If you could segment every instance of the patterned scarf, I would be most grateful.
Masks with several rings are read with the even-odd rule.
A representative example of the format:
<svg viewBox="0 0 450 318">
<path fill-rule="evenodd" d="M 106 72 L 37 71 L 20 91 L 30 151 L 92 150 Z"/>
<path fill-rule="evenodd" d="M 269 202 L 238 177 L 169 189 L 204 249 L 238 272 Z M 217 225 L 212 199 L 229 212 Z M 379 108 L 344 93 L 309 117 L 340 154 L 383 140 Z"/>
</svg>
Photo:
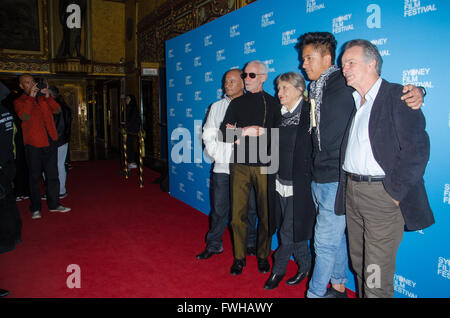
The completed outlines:
<svg viewBox="0 0 450 318">
<path fill-rule="evenodd" d="M 282 127 L 294 126 L 298 126 L 300 122 L 300 118 L 302 106 L 302 101 L 300 101 L 300 102 L 296 109 L 291 113 L 292 112 L 287 112 L 284 114 L 282 114 L 281 122 L 279 126 Z"/>
<path fill-rule="evenodd" d="M 318 80 L 311 82 L 309 95 L 311 100 L 312 98 L 315 103 L 314 114 L 315 112 L 316 129 L 316 133 L 318 141 L 319 149 L 321 151 L 320 136 L 320 109 L 322 104 L 323 92 L 324 91 L 326 82 L 331 74 L 340 70 L 336 65 L 332 65 L 331 67 L 327 69 L 324 73 L 322 73 Z M 311 113 L 310 127 L 309 132 L 311 133 L 313 125 L 313 120 L 312 106 L 310 115 Z"/>
</svg>

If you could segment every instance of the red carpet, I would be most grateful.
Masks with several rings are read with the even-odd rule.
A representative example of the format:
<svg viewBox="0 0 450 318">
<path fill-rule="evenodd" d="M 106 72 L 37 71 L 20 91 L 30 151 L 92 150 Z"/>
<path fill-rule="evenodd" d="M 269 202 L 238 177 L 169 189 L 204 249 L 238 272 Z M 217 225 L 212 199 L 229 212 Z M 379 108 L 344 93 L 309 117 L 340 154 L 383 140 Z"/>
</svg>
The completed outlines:
<svg viewBox="0 0 450 318">
<path fill-rule="evenodd" d="M 224 236 L 224 253 L 201 262 L 194 257 L 205 248 L 204 239 L 209 223 L 206 215 L 171 197 L 152 182 L 158 175 L 144 168 L 144 188 L 140 188 L 136 171 L 128 180 L 118 175 L 119 161 L 103 161 L 75 162 L 68 175 L 67 188 L 68 196 L 60 202 L 73 210 L 67 214 L 49 212 L 43 200 L 42 219 L 32 220 L 28 211 L 29 201 L 19 202 L 18 206 L 23 220 L 22 243 L 12 252 L 0 254 L 0 287 L 11 291 L 9 298 L 137 298 L 304 298 L 306 281 L 295 287 L 287 286 L 283 281 L 277 289 L 268 292 L 262 288 L 269 274 L 258 273 L 255 256 L 247 257 L 247 264 L 242 275 L 234 277 L 228 273 L 233 259 L 229 232 Z M 73 272 L 65 272 L 71 263 L 80 266 L 81 288 L 67 288 L 66 281 Z M 293 261 L 289 263 L 286 278 L 294 275 L 297 269 Z"/>
</svg>

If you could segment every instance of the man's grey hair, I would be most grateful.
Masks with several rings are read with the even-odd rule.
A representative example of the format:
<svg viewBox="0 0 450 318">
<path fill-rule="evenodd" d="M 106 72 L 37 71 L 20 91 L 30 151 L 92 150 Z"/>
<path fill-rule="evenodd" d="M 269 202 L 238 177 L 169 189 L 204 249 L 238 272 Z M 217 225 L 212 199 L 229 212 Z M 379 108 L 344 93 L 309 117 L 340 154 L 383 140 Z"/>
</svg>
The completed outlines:
<svg viewBox="0 0 450 318">
<path fill-rule="evenodd" d="M 370 42 L 366 40 L 360 39 L 355 39 L 357 40 L 352 40 L 348 42 L 345 46 L 344 51 L 348 49 L 353 47 L 358 46 L 363 48 L 363 58 L 364 62 L 369 63 L 373 60 L 377 61 L 376 62 L 376 66 L 375 67 L 378 74 L 379 75 L 381 75 L 382 66 L 383 62 L 382 58 L 376 46 Z"/>
<path fill-rule="evenodd" d="M 260 73 L 265 74 L 269 73 L 268 72 L 268 68 L 266 64 L 258 60 L 254 60 L 249 62 L 245 65 L 247 66 L 251 64 L 255 64 L 259 66 L 258 67 L 260 71 Z"/>
</svg>

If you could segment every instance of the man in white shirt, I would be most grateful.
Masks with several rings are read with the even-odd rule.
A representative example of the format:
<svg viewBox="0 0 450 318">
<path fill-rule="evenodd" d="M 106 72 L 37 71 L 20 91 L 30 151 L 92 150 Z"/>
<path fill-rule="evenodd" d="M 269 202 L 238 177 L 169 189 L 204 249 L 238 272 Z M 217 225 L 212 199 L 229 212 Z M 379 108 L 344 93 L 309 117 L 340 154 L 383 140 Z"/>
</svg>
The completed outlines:
<svg viewBox="0 0 450 318">
<path fill-rule="evenodd" d="M 336 200 L 340 203 L 345 202 L 350 259 L 357 278 L 359 296 L 392 298 L 394 294 L 393 282 L 397 250 L 402 240 L 404 229 L 417 230 L 430 226 L 434 221 L 424 186 L 423 176 L 429 157 L 430 148 L 429 139 L 425 129 L 425 119 L 421 110 L 412 110 L 400 98 L 402 91 L 402 85 L 387 82 L 380 77 L 382 60 L 377 47 L 365 40 L 354 40 L 347 43 L 342 59 L 342 69 L 348 85 L 356 90 L 353 94 L 356 107 L 352 121 L 343 142 L 341 151 L 343 163 L 339 188 L 344 189 L 338 192 Z"/>
<path fill-rule="evenodd" d="M 230 160 L 233 150 L 233 144 L 221 142 L 222 138 L 218 134 L 222 133 L 219 129 L 231 100 L 242 95 L 244 91 L 244 83 L 241 77 L 242 70 L 237 69 L 233 69 L 226 72 L 224 79 L 225 97 L 211 105 L 203 130 L 202 138 L 208 155 L 214 160 L 214 165 L 211 177 L 211 182 L 212 188 L 211 195 L 212 207 L 210 228 L 206 237 L 206 249 L 195 257 L 198 259 L 207 259 L 215 254 L 219 254 L 223 252 L 222 239 L 223 235 L 228 223 L 230 212 Z M 249 254 L 255 255 L 256 251 L 256 204 L 253 190 L 248 201 L 249 216 L 248 239 L 247 241 Z"/>
</svg>

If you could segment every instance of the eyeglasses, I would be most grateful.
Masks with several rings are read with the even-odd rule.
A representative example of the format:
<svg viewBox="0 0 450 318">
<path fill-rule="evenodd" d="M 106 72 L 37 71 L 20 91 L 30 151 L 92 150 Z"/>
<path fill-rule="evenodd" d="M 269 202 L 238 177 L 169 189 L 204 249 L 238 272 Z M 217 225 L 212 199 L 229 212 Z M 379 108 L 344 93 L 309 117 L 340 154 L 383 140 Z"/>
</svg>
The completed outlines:
<svg viewBox="0 0 450 318">
<path fill-rule="evenodd" d="M 261 74 L 253 73 L 254 72 L 248 73 L 245 72 L 241 74 L 241 78 L 244 79 L 248 77 L 246 76 L 248 76 L 253 79 L 256 78 L 257 75 L 263 75 L 265 74 Z"/>
</svg>

